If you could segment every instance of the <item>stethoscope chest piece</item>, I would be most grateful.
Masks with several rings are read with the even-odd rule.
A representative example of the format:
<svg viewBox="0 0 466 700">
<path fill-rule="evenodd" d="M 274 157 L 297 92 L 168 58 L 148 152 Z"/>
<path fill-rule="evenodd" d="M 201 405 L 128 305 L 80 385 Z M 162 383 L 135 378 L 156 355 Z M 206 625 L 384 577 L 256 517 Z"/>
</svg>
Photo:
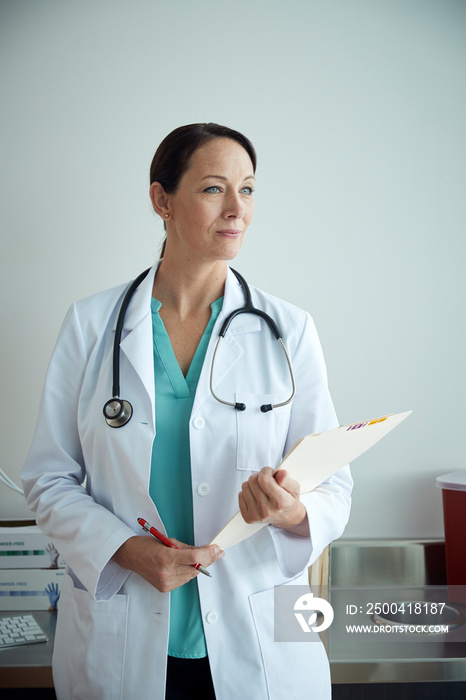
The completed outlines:
<svg viewBox="0 0 466 700">
<path fill-rule="evenodd" d="M 110 427 L 117 428 L 121 427 L 127 424 L 131 418 L 133 411 L 132 405 L 128 401 L 119 399 L 118 397 L 115 397 L 106 402 L 103 408 L 103 412 L 106 422 Z"/>
</svg>

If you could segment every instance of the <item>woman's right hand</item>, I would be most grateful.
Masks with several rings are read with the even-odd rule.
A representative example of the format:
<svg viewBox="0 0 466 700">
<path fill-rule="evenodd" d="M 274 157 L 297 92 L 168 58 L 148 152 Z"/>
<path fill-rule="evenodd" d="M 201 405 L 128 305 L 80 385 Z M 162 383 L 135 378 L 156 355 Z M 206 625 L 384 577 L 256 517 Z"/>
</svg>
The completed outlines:
<svg viewBox="0 0 466 700">
<path fill-rule="evenodd" d="M 164 545 L 153 538 L 144 536 L 135 536 L 128 539 L 115 553 L 112 558 L 122 568 L 133 571 L 138 574 L 161 592 L 168 592 L 182 585 L 198 575 L 199 571 L 192 566 L 199 562 L 203 567 L 207 567 L 223 556 L 224 552 L 216 545 L 208 545 L 201 547 L 191 546 L 170 538 L 180 549 L 171 548 Z"/>
</svg>

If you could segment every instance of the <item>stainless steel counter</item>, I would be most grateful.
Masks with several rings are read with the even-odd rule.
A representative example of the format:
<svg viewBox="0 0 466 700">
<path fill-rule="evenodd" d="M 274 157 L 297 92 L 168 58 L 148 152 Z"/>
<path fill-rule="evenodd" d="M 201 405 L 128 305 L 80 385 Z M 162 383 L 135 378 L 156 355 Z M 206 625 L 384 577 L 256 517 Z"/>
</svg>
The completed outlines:
<svg viewBox="0 0 466 700">
<path fill-rule="evenodd" d="M 448 634 L 421 635 L 417 634 L 360 634 L 347 631 L 346 625 L 375 625 L 368 612 L 372 611 L 374 603 L 398 603 L 402 601 L 437 601 L 451 605 L 466 617 L 466 606 L 449 601 L 446 580 L 444 543 L 439 540 L 403 540 L 399 541 L 371 540 L 342 540 L 332 544 L 330 556 L 330 580 L 329 597 L 336 616 L 326 636 L 333 683 L 369 683 L 435 681 L 466 681 L 466 627 L 464 623 Z"/>
</svg>

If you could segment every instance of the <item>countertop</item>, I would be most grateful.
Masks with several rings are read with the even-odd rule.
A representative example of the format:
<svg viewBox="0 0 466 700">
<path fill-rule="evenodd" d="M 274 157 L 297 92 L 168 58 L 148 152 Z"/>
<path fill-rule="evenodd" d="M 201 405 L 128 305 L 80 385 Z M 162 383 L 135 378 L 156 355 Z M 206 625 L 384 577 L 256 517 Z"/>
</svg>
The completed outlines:
<svg viewBox="0 0 466 700">
<path fill-rule="evenodd" d="M 446 583 L 444 542 L 439 540 L 341 540 L 331 546 L 329 599 L 334 610 L 334 620 L 326 635 L 333 683 L 362 683 L 452 681 L 466 681 L 466 624 L 462 624 L 447 634 L 392 634 L 388 633 L 362 634 L 346 631 L 347 624 L 376 626 L 370 614 L 374 603 L 398 603 L 404 601 L 435 601 L 449 605 L 466 618 L 466 606 L 451 601 Z"/>
<path fill-rule="evenodd" d="M 333 623 L 324 635 L 330 662 L 332 680 L 334 684 L 452 681 L 466 681 L 466 624 L 461 625 L 453 634 L 432 636 L 428 639 L 417 636 L 363 635 L 346 632 L 346 624 L 374 624 L 366 612 L 368 604 L 382 601 L 449 600 L 446 584 L 444 541 L 439 540 L 340 540 L 330 547 L 330 579 L 327 594 L 335 613 Z M 0 687 L 53 687 L 51 663 L 56 620 L 56 613 L 45 611 L 33 611 L 34 615 L 49 637 L 49 642 L 1 650 L 0 655 Z M 357 613 L 350 616 L 346 613 L 348 604 L 356 607 Z M 466 606 L 449 603 L 462 612 L 466 619 Z M 15 613 L 1 611 L 0 616 L 7 616 Z"/>
<path fill-rule="evenodd" d="M 48 637 L 48 642 L 24 645 L 0 650 L 0 688 L 38 688 L 53 687 L 52 670 L 52 656 L 56 623 L 56 612 L 42 611 L 30 611 Z M 28 611 L 0 611 L 0 617 L 29 614 Z"/>
</svg>

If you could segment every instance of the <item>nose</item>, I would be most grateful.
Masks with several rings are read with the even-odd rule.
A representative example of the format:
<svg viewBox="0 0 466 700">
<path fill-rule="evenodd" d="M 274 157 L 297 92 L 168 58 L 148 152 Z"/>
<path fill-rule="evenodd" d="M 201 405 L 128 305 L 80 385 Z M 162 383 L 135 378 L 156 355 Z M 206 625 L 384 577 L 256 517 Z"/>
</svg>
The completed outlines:
<svg viewBox="0 0 466 700">
<path fill-rule="evenodd" d="M 223 214 L 224 218 L 229 219 L 241 219 L 244 217 L 245 211 L 244 205 L 239 194 L 240 193 L 232 192 L 226 196 L 225 201 L 225 205 Z"/>
</svg>

